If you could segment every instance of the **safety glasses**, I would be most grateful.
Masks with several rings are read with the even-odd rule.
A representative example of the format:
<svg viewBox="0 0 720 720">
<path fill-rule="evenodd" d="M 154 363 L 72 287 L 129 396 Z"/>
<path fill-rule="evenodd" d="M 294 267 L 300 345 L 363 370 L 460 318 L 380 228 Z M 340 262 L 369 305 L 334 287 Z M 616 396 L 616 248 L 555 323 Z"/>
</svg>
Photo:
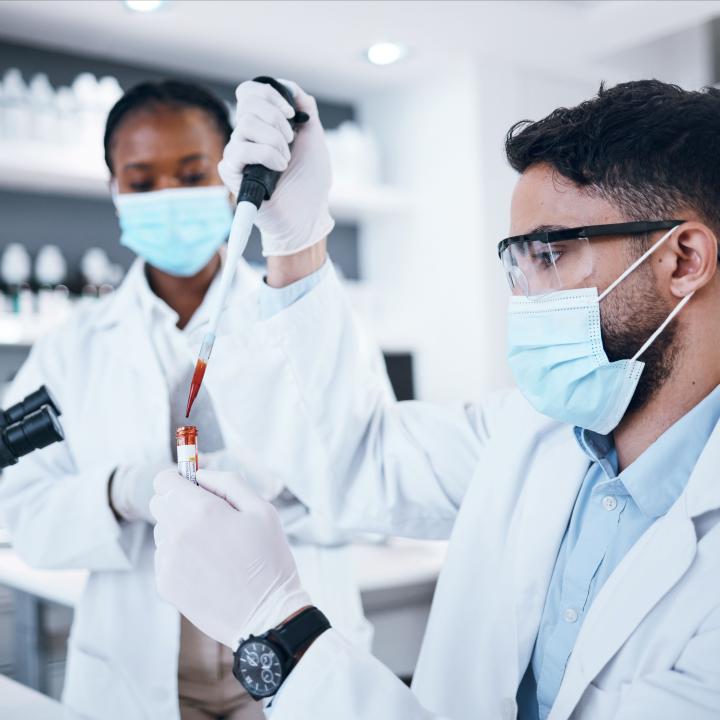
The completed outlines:
<svg viewBox="0 0 720 720">
<path fill-rule="evenodd" d="M 594 272 L 594 254 L 589 242 L 591 238 L 640 235 L 659 230 L 666 230 L 682 224 L 684 220 L 656 220 L 597 225 L 535 232 L 506 238 L 498 244 L 498 253 L 513 295 L 542 296 L 555 291 L 584 287 L 586 281 Z"/>
</svg>

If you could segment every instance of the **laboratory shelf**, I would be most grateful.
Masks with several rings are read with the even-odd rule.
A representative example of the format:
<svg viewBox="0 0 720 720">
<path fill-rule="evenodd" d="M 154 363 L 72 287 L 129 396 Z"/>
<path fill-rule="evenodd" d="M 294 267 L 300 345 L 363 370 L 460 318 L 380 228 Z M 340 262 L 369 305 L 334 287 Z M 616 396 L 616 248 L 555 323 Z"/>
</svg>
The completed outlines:
<svg viewBox="0 0 720 720">
<path fill-rule="evenodd" d="M 36 316 L 31 319 L 25 319 L 13 314 L 0 312 L 0 348 L 20 348 L 29 347 L 36 341 L 60 323 L 47 322 L 47 319 Z"/>
<path fill-rule="evenodd" d="M 62 195 L 104 198 L 109 197 L 108 173 L 100 156 L 84 154 L 81 149 L 56 148 L 51 145 L 0 142 L 0 188 Z M 330 199 L 331 210 L 337 219 L 348 221 L 362 221 L 376 216 L 407 212 L 412 206 L 411 196 L 397 188 L 385 185 L 362 184 L 348 181 L 339 181 L 332 187 Z"/>
<path fill-rule="evenodd" d="M 0 143 L 0 187 L 7 189 L 87 197 L 109 197 L 108 173 L 102 164 L 101 158 L 84 155 L 80 149 L 60 149 L 50 145 L 15 143 Z"/>
</svg>

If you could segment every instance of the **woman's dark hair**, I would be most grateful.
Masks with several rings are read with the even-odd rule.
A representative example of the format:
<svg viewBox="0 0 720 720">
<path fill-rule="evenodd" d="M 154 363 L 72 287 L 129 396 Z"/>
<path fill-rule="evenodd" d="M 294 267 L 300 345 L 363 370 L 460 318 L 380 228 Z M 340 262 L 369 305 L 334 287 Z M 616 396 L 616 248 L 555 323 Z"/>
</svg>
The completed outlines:
<svg viewBox="0 0 720 720">
<path fill-rule="evenodd" d="M 630 220 L 682 218 L 682 210 L 694 210 L 715 232 L 720 232 L 720 91 L 712 88 L 692 92 L 657 80 L 644 80 L 620 84 L 608 89 L 601 85 L 597 96 L 572 108 L 559 108 L 537 122 L 523 121 L 516 123 L 508 132 L 505 145 L 506 155 L 512 167 L 521 173 L 535 163 L 548 163 L 562 176 L 613 204 Z"/>
<path fill-rule="evenodd" d="M 160 106 L 178 109 L 195 108 L 203 110 L 215 125 L 225 144 L 229 140 L 232 130 L 229 120 L 228 109 L 222 101 L 199 85 L 180 81 L 167 80 L 159 82 L 144 82 L 134 86 L 125 93 L 111 109 L 107 119 L 104 137 L 104 151 L 105 161 L 112 174 L 113 170 L 110 154 L 113 137 L 120 124 L 130 115 L 139 110 L 151 110 Z"/>
</svg>

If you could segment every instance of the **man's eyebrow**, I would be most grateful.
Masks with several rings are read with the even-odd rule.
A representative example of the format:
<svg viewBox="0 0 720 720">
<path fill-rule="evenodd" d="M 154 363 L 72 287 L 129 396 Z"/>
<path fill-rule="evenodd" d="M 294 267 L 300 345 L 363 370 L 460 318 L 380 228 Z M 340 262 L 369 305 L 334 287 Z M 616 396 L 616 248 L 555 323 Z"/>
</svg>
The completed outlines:
<svg viewBox="0 0 720 720">
<path fill-rule="evenodd" d="M 551 232 L 559 230 L 563 230 L 568 229 L 569 226 L 559 225 L 539 225 L 525 234 L 532 234 L 546 232 Z"/>
</svg>

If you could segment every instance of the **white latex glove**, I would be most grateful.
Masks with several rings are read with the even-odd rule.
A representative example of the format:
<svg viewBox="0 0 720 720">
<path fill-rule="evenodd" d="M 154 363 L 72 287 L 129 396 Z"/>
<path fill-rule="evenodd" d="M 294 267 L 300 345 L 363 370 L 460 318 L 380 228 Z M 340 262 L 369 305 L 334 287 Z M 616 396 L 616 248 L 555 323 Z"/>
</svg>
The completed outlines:
<svg viewBox="0 0 720 720">
<path fill-rule="evenodd" d="M 268 473 L 266 466 L 256 458 L 251 448 L 244 448 L 242 454 L 242 461 L 240 453 L 226 449 L 210 452 L 200 452 L 199 459 L 199 467 L 204 470 L 235 472 L 243 477 L 248 485 L 254 489 L 266 500 L 273 501 L 283 490 L 282 478 Z"/>
<path fill-rule="evenodd" d="M 322 522 L 309 514 L 307 509 L 288 489 L 284 488 L 281 478 L 269 475 L 267 469 L 255 462 L 251 452 L 244 451 L 242 463 L 237 453 L 224 448 L 223 450 L 200 454 L 200 467 L 204 470 L 235 472 L 243 477 L 247 485 L 252 488 L 263 498 L 271 502 L 277 511 L 285 534 L 292 541 L 332 547 L 349 541 L 358 536 L 343 533 L 328 523 Z"/>
<path fill-rule="evenodd" d="M 156 519 L 155 533 L 156 551 L 155 564 L 158 593 L 204 633 L 234 650 L 248 634 L 259 635 L 278 625 L 298 610 L 312 603 L 301 586 L 295 563 L 275 509 L 246 484 L 242 477 L 235 473 L 199 470 L 197 476 L 199 486 L 189 483 L 172 471 L 160 473 L 155 480 L 156 495 L 151 502 L 151 510 Z"/>
<path fill-rule="evenodd" d="M 130 521 L 143 520 L 153 524 L 154 520 L 149 507 L 150 501 L 154 494 L 153 481 L 156 475 L 163 470 L 170 469 L 177 473 L 177 468 L 166 462 L 130 465 L 118 467 L 113 474 L 110 483 L 110 498 L 111 506 L 115 513 L 125 520 Z"/>
<path fill-rule="evenodd" d="M 237 108 L 236 125 L 218 168 L 222 180 L 231 193 L 237 196 L 246 164 L 260 164 L 283 173 L 270 200 L 262 203 L 255 222 L 261 234 L 263 256 L 274 256 L 294 254 L 324 239 L 335 226 L 329 212 L 328 199 L 331 182 L 330 159 L 315 99 L 290 81 L 281 80 L 293 93 L 297 109 L 309 114 L 309 120 L 298 128 L 291 152 L 288 145 L 293 139 L 293 132 L 288 121 L 294 114 L 291 107 L 280 94 L 269 85 L 250 81 L 243 83 L 236 88 Z"/>
</svg>

